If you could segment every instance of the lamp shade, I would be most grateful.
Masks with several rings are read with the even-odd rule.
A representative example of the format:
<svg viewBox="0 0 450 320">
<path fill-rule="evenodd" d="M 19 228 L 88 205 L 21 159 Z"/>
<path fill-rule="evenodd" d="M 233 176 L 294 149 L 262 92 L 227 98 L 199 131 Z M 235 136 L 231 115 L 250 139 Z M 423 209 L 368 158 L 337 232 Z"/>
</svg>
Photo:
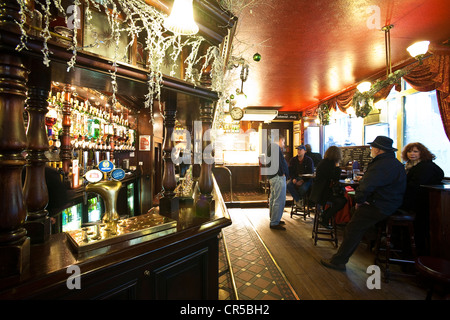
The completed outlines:
<svg viewBox="0 0 450 320">
<path fill-rule="evenodd" d="M 170 31 L 176 34 L 187 35 L 191 35 L 196 34 L 199 30 L 199 28 L 195 22 L 193 16 L 193 0 L 175 0 L 172 9 L 171 13 L 169 17 L 165 19 L 164 23 L 164 27 Z"/>
<path fill-rule="evenodd" d="M 362 93 L 369 91 L 371 87 L 371 83 L 369 82 L 364 82 L 360 83 L 357 87 L 358 91 L 360 91 Z"/>
<path fill-rule="evenodd" d="M 429 41 L 420 41 L 422 42 L 417 42 L 407 48 L 407 50 L 413 58 L 414 57 L 418 57 L 425 54 L 428 50 L 428 47 L 430 43 Z"/>
</svg>

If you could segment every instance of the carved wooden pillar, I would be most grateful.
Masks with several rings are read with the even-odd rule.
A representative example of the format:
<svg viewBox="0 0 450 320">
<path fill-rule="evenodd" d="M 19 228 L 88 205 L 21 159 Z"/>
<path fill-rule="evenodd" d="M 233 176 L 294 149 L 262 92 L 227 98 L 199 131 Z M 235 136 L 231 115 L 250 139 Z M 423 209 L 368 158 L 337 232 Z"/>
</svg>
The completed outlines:
<svg viewBox="0 0 450 320">
<path fill-rule="evenodd" d="M 27 221 L 25 225 L 32 244 L 45 242 L 49 238 L 51 231 L 51 225 L 47 209 L 49 198 L 45 174 L 45 167 L 47 160 L 45 153 L 49 148 L 45 122 L 45 116 L 48 110 L 47 108 L 48 104 L 47 100 L 49 95 L 51 81 L 49 68 L 44 66 L 41 61 L 36 61 L 32 58 L 29 65 L 33 65 L 33 70 L 30 74 L 28 84 L 28 96 L 26 110 L 29 114 L 29 118 L 27 130 L 27 137 L 28 141 L 27 154 L 26 177 L 23 191 L 28 212 Z"/>
<path fill-rule="evenodd" d="M 213 151 L 211 147 L 211 141 L 206 140 L 205 132 L 212 128 L 213 114 L 213 110 L 212 101 L 203 101 L 202 99 L 200 109 L 200 116 L 202 123 L 202 159 L 200 175 L 198 185 L 200 193 L 196 201 L 196 215 L 203 217 L 209 217 L 214 215 L 214 207 L 215 205 L 212 194 L 213 189 L 212 170 L 214 159 Z"/>
<path fill-rule="evenodd" d="M 14 276 L 25 273 L 29 270 L 30 248 L 30 240 L 26 235 L 26 229 L 22 227 L 26 217 L 26 209 L 23 196 L 21 175 L 25 160 L 21 153 L 26 147 L 27 142 L 23 120 L 24 105 L 27 91 L 26 84 L 28 72 L 23 63 L 22 58 L 12 49 L 11 53 L 2 48 L 0 56 L 0 277 Z M 19 7 L 16 1 L 10 0 L 0 2 L 0 28 L 16 32 L 20 31 L 16 21 L 20 21 Z"/>
<path fill-rule="evenodd" d="M 163 189 L 163 198 L 160 199 L 160 214 L 171 217 L 176 219 L 178 215 L 179 203 L 174 191 L 177 185 L 175 175 L 175 166 L 171 157 L 171 153 L 174 146 L 171 138 L 175 126 L 176 106 L 176 93 L 168 93 L 165 103 L 164 110 L 164 134 L 163 157 L 164 166 L 162 183 Z"/>
<path fill-rule="evenodd" d="M 67 184 L 69 184 L 68 177 L 69 172 L 72 158 L 70 135 L 71 119 L 71 106 L 70 102 L 71 94 L 71 87 L 68 83 L 64 89 L 64 97 L 62 113 L 63 117 L 62 120 L 62 134 L 60 138 L 61 142 L 60 154 L 60 158 L 62 162 L 62 169 L 65 173 L 65 177 L 64 179 Z"/>
</svg>

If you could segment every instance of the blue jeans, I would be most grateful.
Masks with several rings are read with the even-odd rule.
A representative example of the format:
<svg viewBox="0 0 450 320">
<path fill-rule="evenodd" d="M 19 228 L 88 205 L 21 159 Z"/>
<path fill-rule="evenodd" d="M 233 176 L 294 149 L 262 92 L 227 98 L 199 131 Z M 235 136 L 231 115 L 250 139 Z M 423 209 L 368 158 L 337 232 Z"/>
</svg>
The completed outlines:
<svg viewBox="0 0 450 320">
<path fill-rule="evenodd" d="M 292 181 L 292 179 L 290 179 L 287 184 L 287 189 L 292 196 L 295 202 L 301 199 L 306 193 L 310 187 L 312 183 L 312 179 L 307 180 L 300 186 L 296 186 Z"/>
<path fill-rule="evenodd" d="M 279 176 L 277 175 L 269 180 L 270 186 L 269 210 L 270 216 L 270 226 L 278 225 L 281 219 L 285 205 L 286 197 L 286 176 Z"/>
</svg>

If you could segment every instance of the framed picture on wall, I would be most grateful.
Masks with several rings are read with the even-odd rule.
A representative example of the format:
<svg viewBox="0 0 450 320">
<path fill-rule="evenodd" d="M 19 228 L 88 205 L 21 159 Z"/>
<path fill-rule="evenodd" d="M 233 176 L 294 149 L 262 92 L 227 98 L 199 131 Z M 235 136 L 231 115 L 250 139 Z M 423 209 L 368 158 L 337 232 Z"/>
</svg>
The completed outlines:
<svg viewBox="0 0 450 320">
<path fill-rule="evenodd" d="M 139 136 L 139 151 L 149 151 L 151 150 L 150 145 L 151 139 L 150 135 L 143 135 Z"/>
<path fill-rule="evenodd" d="M 297 146 L 300 145 L 300 132 L 294 132 L 294 137 L 293 142 L 295 148 Z"/>
</svg>

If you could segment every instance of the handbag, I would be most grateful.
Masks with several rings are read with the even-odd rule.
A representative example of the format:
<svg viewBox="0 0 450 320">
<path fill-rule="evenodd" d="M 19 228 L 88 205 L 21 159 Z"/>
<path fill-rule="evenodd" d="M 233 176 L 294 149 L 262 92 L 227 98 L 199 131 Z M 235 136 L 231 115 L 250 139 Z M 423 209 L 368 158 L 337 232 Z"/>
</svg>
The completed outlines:
<svg viewBox="0 0 450 320">
<path fill-rule="evenodd" d="M 340 181 L 331 180 L 330 184 L 331 186 L 333 196 L 345 196 L 345 190 L 343 186 L 338 182 Z"/>
</svg>

